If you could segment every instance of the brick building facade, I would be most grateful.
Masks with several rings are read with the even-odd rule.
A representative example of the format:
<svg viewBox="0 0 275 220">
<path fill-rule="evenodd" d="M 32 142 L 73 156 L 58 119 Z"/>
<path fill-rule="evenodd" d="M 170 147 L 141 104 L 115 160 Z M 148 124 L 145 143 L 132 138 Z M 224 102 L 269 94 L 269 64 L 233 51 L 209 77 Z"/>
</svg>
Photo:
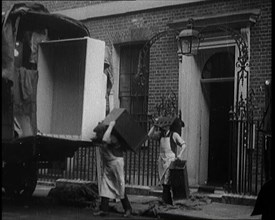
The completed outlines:
<svg viewBox="0 0 275 220">
<path fill-rule="evenodd" d="M 217 14 L 230 13 L 252 9 L 260 9 L 259 17 L 255 25 L 251 28 L 250 39 L 250 74 L 251 78 L 250 83 L 251 87 L 255 88 L 255 96 L 260 107 L 264 106 L 264 92 L 262 88 L 266 79 L 270 79 L 271 75 L 271 10 L 272 6 L 271 1 L 267 0 L 263 1 L 254 0 L 252 1 L 208 1 L 194 1 L 187 4 L 183 3 L 175 6 L 152 8 L 145 10 L 116 15 L 97 17 L 87 15 L 83 21 L 90 31 L 91 37 L 105 41 L 107 45 L 112 47 L 114 45 L 149 40 L 155 33 L 168 29 L 168 24 L 175 20 L 192 17 L 213 15 Z M 151 48 L 150 77 L 150 85 L 149 87 L 151 110 L 163 92 L 167 92 L 172 87 L 177 94 L 178 88 L 178 69 L 176 55 L 172 53 L 177 49 L 173 37 L 169 36 L 167 38 L 158 42 Z M 79 8 L 87 6 L 102 4 L 108 4 L 108 1 L 28 1 L 41 3 L 52 12 L 57 12 L 65 14 L 67 9 Z M 2 11 L 7 10 L 14 2 L 14 1 L 2 1 Z M 15 1 L 17 2 L 26 2 L 24 1 Z"/>
<path fill-rule="evenodd" d="M 111 48 L 112 60 L 112 70 L 114 77 L 114 84 L 110 99 L 111 107 L 121 107 L 120 81 L 124 79 L 120 77 L 122 68 L 120 59 L 122 50 L 130 49 L 143 44 L 159 32 L 171 29 L 167 34 L 161 37 L 150 47 L 148 87 L 146 114 L 155 114 L 157 104 L 161 102 L 162 97 L 172 92 L 176 95 L 176 108 L 182 112 L 182 117 L 186 125 L 183 135 L 188 144 L 188 149 L 185 155 L 188 161 L 189 180 L 192 186 L 206 183 L 209 179 L 209 166 L 214 166 L 209 164 L 210 154 L 209 142 L 211 125 L 205 121 L 210 121 L 210 113 L 200 113 L 211 111 L 207 99 L 212 99 L 207 93 L 209 85 L 207 80 L 202 80 L 202 73 L 206 68 L 207 61 L 213 59 L 215 65 L 218 61 L 213 58 L 215 54 L 221 54 L 226 51 L 233 55 L 233 65 L 230 66 L 236 74 L 235 62 L 238 56 L 236 43 L 232 39 L 224 38 L 224 34 L 215 36 L 201 45 L 201 53 L 192 58 L 188 57 L 179 62 L 177 54 L 177 44 L 172 28 L 180 30 L 186 27 L 187 20 L 192 17 L 195 21 L 194 25 L 196 29 L 196 21 L 205 27 L 212 22 L 212 17 L 216 21 L 220 19 L 219 24 L 223 22 L 232 24 L 237 31 L 241 31 L 247 43 L 249 52 L 249 67 L 248 88 L 254 90 L 253 102 L 256 107 L 255 113 L 256 118 L 261 119 L 265 103 L 264 85 L 266 80 L 270 80 L 272 72 L 271 68 L 272 58 L 271 49 L 272 5 L 271 0 L 252 0 L 248 1 L 228 0 L 221 1 L 215 0 L 207 1 L 190 0 L 186 1 L 166 1 L 158 4 L 148 1 L 125 2 L 113 1 L 39 1 L 51 11 L 61 13 L 82 21 L 88 28 L 92 38 L 103 40 Z M 236 99 L 236 76 L 233 75 L 232 99 Z M 2 11 L 12 2 L 2 1 Z M 221 91 L 220 95 L 228 95 Z M 216 153 L 214 157 L 220 157 Z M 231 65 L 225 62 L 224 65 Z"/>
</svg>

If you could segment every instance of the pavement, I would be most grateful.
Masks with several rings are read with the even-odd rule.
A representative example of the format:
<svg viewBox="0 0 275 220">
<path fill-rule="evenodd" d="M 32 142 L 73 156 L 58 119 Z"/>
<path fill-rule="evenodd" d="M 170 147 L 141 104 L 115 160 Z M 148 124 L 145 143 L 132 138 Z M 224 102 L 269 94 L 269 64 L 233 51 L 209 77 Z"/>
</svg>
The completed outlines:
<svg viewBox="0 0 275 220">
<path fill-rule="evenodd" d="M 173 206 L 171 205 L 167 205 L 162 203 L 160 197 L 152 196 L 129 195 L 128 196 L 133 208 L 133 214 L 142 216 L 146 215 L 152 217 L 152 216 L 159 217 L 162 219 L 238 219 L 242 220 L 247 219 L 261 219 L 261 216 L 251 216 L 254 207 L 252 206 L 243 205 L 229 204 L 217 202 L 213 202 L 209 199 L 204 197 L 198 197 L 192 194 L 189 199 L 175 201 Z M 111 203 L 110 205 L 114 210 L 118 212 L 122 212 L 122 207 L 119 201 L 115 203 Z"/>
<path fill-rule="evenodd" d="M 173 206 L 162 203 L 161 198 L 161 190 L 153 193 L 140 193 L 137 196 L 137 189 L 129 189 L 129 186 L 126 190 L 133 209 L 133 215 L 140 216 L 156 217 L 162 219 L 238 219 L 243 220 L 256 219 L 260 220 L 262 215 L 251 216 L 254 207 L 255 198 L 252 199 L 253 202 L 247 202 L 249 199 L 244 200 L 243 197 L 237 201 L 241 202 L 247 201 L 242 204 L 229 204 L 227 199 L 226 201 L 222 199 L 220 200 L 224 195 L 218 192 L 210 194 L 203 193 L 199 193 L 195 190 L 190 190 L 190 197 L 187 199 L 178 200 L 174 202 Z M 39 197 L 46 197 L 53 186 L 39 183 L 33 195 Z M 118 200 L 110 202 L 110 211 L 119 213 L 123 212 L 121 202 Z M 236 201 L 234 197 L 232 201 Z"/>
</svg>

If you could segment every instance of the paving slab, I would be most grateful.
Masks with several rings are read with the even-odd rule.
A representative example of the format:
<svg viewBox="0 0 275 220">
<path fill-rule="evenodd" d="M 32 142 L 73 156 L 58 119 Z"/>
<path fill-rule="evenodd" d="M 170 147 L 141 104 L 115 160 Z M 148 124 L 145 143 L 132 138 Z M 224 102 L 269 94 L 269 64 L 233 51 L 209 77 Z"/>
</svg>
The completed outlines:
<svg viewBox="0 0 275 220">
<path fill-rule="evenodd" d="M 200 206 L 200 208 L 196 209 L 179 209 L 181 208 L 175 209 L 166 210 L 162 211 L 160 209 L 159 215 L 161 218 L 184 219 L 228 219 L 251 220 L 255 219 L 260 220 L 262 216 L 251 216 L 252 210 L 253 212 L 253 207 L 249 206 L 241 205 L 236 205 L 220 203 L 215 202 L 211 203 Z"/>
<path fill-rule="evenodd" d="M 223 203 L 213 202 L 207 198 L 193 198 L 185 200 L 180 200 L 175 202 L 173 206 L 164 204 L 159 197 L 154 196 L 150 196 L 128 195 L 130 201 L 133 208 L 133 214 L 142 216 L 146 215 L 152 217 L 159 217 L 162 219 L 219 219 L 260 220 L 262 216 L 251 216 L 254 207 L 246 205 L 236 205 Z M 110 203 L 112 211 L 119 212 L 124 212 L 120 201 Z"/>
</svg>

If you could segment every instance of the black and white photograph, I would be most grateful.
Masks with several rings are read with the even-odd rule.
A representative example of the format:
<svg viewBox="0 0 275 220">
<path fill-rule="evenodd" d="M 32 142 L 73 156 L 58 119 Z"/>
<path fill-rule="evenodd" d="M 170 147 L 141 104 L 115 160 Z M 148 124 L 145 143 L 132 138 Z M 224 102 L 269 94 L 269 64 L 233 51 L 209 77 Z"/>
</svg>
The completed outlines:
<svg viewBox="0 0 275 220">
<path fill-rule="evenodd" d="M 195 219 L 269 220 L 275 218 L 274 188 L 274 149 L 272 145 L 272 0 L 118 0 L 70 1 L 2 0 L 2 190 L 2 220 L 65 220 L 138 219 L 142 220 Z"/>
</svg>

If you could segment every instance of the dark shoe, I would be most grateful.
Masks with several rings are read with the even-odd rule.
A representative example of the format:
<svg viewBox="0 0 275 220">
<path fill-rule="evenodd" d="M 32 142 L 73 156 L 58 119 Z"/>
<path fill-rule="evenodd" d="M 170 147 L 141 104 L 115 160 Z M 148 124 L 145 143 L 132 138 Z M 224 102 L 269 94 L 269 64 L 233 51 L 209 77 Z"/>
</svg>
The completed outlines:
<svg viewBox="0 0 275 220">
<path fill-rule="evenodd" d="M 126 210 L 125 214 L 122 216 L 126 217 L 130 217 L 131 215 L 131 210 Z"/>
<path fill-rule="evenodd" d="M 100 211 L 102 210 L 95 212 L 92 214 L 95 216 L 106 216 L 110 214 L 108 212 Z"/>
</svg>

